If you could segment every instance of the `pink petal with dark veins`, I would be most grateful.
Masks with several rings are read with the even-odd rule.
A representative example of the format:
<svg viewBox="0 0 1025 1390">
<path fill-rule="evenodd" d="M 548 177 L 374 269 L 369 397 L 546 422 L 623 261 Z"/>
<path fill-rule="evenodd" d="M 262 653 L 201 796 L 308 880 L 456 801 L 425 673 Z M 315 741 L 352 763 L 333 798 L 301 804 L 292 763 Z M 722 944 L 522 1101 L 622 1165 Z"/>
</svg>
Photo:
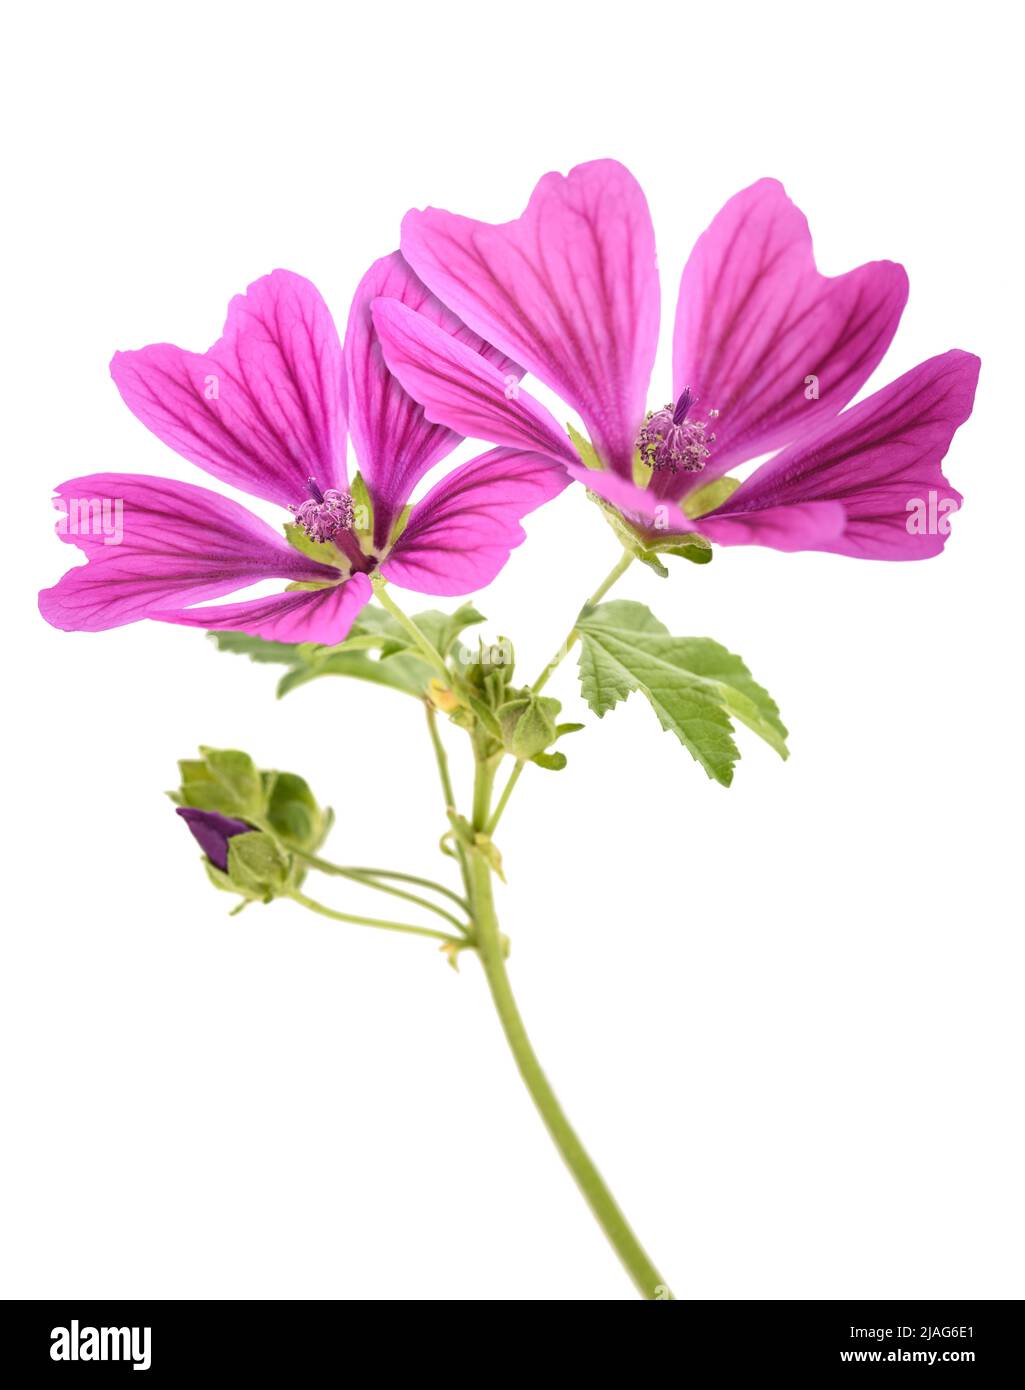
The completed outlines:
<svg viewBox="0 0 1025 1390">
<path fill-rule="evenodd" d="M 322 490 L 345 487 L 345 435 L 346 381 L 341 347 L 332 318 L 314 285 L 292 272 L 277 270 L 250 285 L 246 293 L 231 300 L 223 336 L 206 354 L 195 354 L 165 343 L 114 355 L 110 371 L 128 407 L 157 436 L 184 457 L 216 477 L 251 494 L 287 506 L 308 496 L 306 479 L 313 475 Z"/>
<path fill-rule="evenodd" d="M 467 324 L 518 361 L 578 411 L 602 460 L 624 476 L 629 476 L 635 438 L 645 411 L 647 390 L 658 337 L 660 298 L 653 228 L 644 194 L 629 171 L 614 160 L 600 160 L 575 167 L 567 177 L 551 172 L 539 181 L 522 216 L 505 224 L 487 224 L 432 208 L 407 214 L 402 227 L 402 253 L 423 281 Z"/>
<path fill-rule="evenodd" d="M 397 251 L 377 261 L 362 279 L 351 306 L 344 348 L 349 382 L 349 428 L 361 473 L 373 499 L 375 542 L 380 547 L 387 542 L 394 524 L 419 479 L 460 442 L 460 434 L 426 419 L 422 406 L 405 391 L 399 381 L 388 371 L 371 313 L 371 303 L 381 296 L 400 302 L 489 362 L 507 383 L 521 378 L 522 369 L 471 331 L 427 289 Z"/>
<path fill-rule="evenodd" d="M 677 395 L 688 385 L 697 397 L 696 414 L 717 408 L 716 441 L 701 483 L 721 475 L 737 464 L 796 440 L 847 404 L 880 361 L 894 334 L 907 298 L 907 277 L 902 267 L 887 261 L 869 263 L 838 277 L 824 277 L 816 270 L 808 224 L 777 181 L 765 178 L 730 199 L 697 242 L 681 278 L 674 337 L 673 378 Z"/>
<path fill-rule="evenodd" d="M 399 585 L 423 593 L 438 595 L 461 595 L 484 587 L 500 572 L 512 550 L 526 538 L 520 519 L 560 493 L 570 481 L 565 469 L 545 456 L 499 448 L 468 462 L 440 481 L 413 509 L 408 524 L 382 568 L 382 574 Z"/>
<path fill-rule="evenodd" d="M 66 630 L 100 631 L 151 616 L 153 609 L 215 598 L 272 577 L 293 581 L 330 581 L 338 578 L 338 571 L 305 558 L 264 522 L 238 503 L 203 488 L 162 478 L 111 473 L 86 476 L 65 482 L 57 490 L 63 516 L 57 531 L 67 543 L 78 545 L 86 554 L 89 563 L 69 570 L 57 585 L 39 594 L 40 611 L 50 624 Z"/>
</svg>

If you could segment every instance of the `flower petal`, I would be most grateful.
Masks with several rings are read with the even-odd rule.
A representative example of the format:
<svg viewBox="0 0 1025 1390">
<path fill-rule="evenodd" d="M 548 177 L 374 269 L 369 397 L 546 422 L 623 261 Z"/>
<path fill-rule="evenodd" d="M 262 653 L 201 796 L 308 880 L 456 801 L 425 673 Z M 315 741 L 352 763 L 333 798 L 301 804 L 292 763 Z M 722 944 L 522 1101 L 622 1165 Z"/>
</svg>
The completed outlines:
<svg viewBox="0 0 1025 1390">
<path fill-rule="evenodd" d="M 843 504 L 837 501 L 822 501 L 772 507 L 721 517 L 715 511 L 698 520 L 695 524 L 707 538 L 721 545 L 758 545 L 789 553 L 827 549 L 843 535 L 847 519 Z"/>
<path fill-rule="evenodd" d="M 579 412 L 602 459 L 629 477 L 636 433 L 644 414 L 647 389 L 657 344 L 660 300 L 653 228 L 644 194 L 630 172 L 614 160 L 600 160 L 575 167 L 567 177 L 551 172 L 540 180 L 522 217 L 504 224 L 486 224 L 432 208 L 408 213 L 402 225 L 402 253 L 423 281 L 472 328 L 520 362 Z"/>
<path fill-rule="evenodd" d="M 924 362 L 893 383 L 822 426 L 814 436 L 785 450 L 760 468 L 720 508 L 697 521 L 700 530 L 722 544 L 776 544 L 761 538 L 761 527 L 777 525 L 779 513 L 827 502 L 843 506 L 846 522 L 841 534 L 780 548 L 818 549 L 861 558 L 900 560 L 929 558 L 941 551 L 950 528 L 949 517 L 962 500 L 942 475 L 941 463 L 956 429 L 971 413 L 980 359 L 956 349 Z"/>
<path fill-rule="evenodd" d="M 468 462 L 440 481 L 413 509 L 407 525 L 381 570 L 388 580 L 422 593 L 445 596 L 465 594 L 485 586 L 501 571 L 511 551 L 526 538 L 519 519 L 559 494 L 570 481 L 564 468 L 543 455 L 499 448 Z"/>
<path fill-rule="evenodd" d="M 69 570 L 55 587 L 42 591 L 38 599 L 42 614 L 52 625 L 67 630 L 99 631 L 149 617 L 154 608 L 215 598 L 274 576 L 295 581 L 334 580 L 339 572 L 304 557 L 260 519 L 234 501 L 190 484 L 141 475 L 97 474 L 71 480 L 56 489 L 62 517 L 57 531 L 66 542 L 78 545 L 87 554 L 88 564 Z"/>
<path fill-rule="evenodd" d="M 434 296 L 416 276 L 398 251 L 375 262 L 358 286 L 350 312 L 344 347 L 349 386 L 349 427 L 360 470 L 373 499 L 375 544 L 385 546 L 398 516 L 420 478 L 460 442 L 460 434 L 426 419 L 421 405 L 408 394 L 386 367 L 370 309 L 375 298 L 385 297 L 399 301 L 491 363 L 507 383 L 518 381 L 523 370 L 469 329 Z"/>
<path fill-rule="evenodd" d="M 359 571 L 344 582 L 317 590 L 288 592 L 260 599 L 244 600 L 236 603 L 188 609 L 176 612 L 154 611 L 147 616 L 160 621 L 214 630 L 236 630 L 271 640 L 291 643 L 308 642 L 333 646 L 347 636 L 357 615 L 372 598 L 372 586 L 367 575 Z"/>
<path fill-rule="evenodd" d="M 887 261 L 869 263 L 838 277 L 824 277 L 816 270 L 808 224 L 777 181 L 765 178 L 732 198 L 698 240 L 681 278 L 674 339 L 674 392 L 690 386 L 702 411 L 717 408 L 716 443 L 702 480 L 723 474 L 733 465 L 797 439 L 845 406 L 879 363 L 895 331 L 907 297 L 907 277 L 902 267 Z"/>
<path fill-rule="evenodd" d="M 319 293 L 310 282 L 290 272 L 277 269 L 231 301 L 223 336 L 206 354 L 194 354 L 165 343 L 114 355 L 111 373 L 127 405 L 150 430 L 184 457 L 220 479 L 252 494 L 287 506 L 308 496 L 306 479 L 312 475 L 323 489 L 345 487 L 345 430 L 346 386 L 342 352 L 335 326 Z"/>
<path fill-rule="evenodd" d="M 385 298 L 373 301 L 373 316 L 387 366 L 409 394 L 422 403 L 426 419 L 450 426 L 462 434 L 519 449 L 541 452 L 569 464 L 580 460 L 552 415 L 537 401 L 482 356 L 404 304 Z"/>
</svg>

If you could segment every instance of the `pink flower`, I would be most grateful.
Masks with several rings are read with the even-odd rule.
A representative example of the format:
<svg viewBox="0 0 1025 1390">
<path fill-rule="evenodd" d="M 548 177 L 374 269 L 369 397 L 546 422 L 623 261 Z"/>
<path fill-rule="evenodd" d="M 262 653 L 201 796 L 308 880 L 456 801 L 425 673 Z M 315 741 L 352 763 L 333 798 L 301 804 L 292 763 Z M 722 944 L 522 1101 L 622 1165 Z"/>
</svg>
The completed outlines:
<svg viewBox="0 0 1025 1390">
<path fill-rule="evenodd" d="M 372 593 L 370 577 L 375 571 L 402 586 L 432 595 L 461 595 L 489 583 L 524 538 L 519 519 L 564 488 L 565 471 L 537 452 L 499 448 L 457 467 L 406 514 L 406 505 L 418 481 L 460 442 L 457 433 L 429 421 L 385 367 L 368 306 L 377 296 L 389 296 L 513 382 L 522 373 L 435 300 L 396 252 L 375 263 L 358 287 L 350 313 L 344 351 L 328 310 L 312 283 L 281 269 L 257 281 L 230 303 L 223 337 L 201 356 L 164 343 L 115 355 L 110 370 L 127 406 L 164 442 L 217 479 L 284 508 L 303 550 L 238 503 L 205 488 L 155 477 L 110 473 L 72 479 L 57 488 L 61 537 L 80 546 L 88 559 L 39 596 L 45 619 L 64 630 L 101 630 L 146 618 L 201 627 L 238 630 L 283 641 L 340 642 Z M 271 577 L 291 582 L 281 594 L 222 605 L 193 607 Z M 347 424 L 373 515 L 350 493 L 345 462 Z M 306 540 L 329 545 L 314 557 Z M 116 511 L 118 526 L 101 524 Z"/>
<path fill-rule="evenodd" d="M 378 301 L 373 310 L 388 365 L 434 421 L 499 444 L 544 452 L 621 512 L 644 539 L 696 529 L 721 544 L 762 544 L 786 551 L 810 549 L 877 559 L 923 559 L 941 550 L 959 499 L 939 468 L 955 430 L 971 413 L 979 359 L 957 349 L 930 359 L 849 410 L 842 411 L 875 369 L 895 332 L 908 293 L 905 272 L 893 262 L 874 262 L 831 279 L 816 271 L 807 222 L 776 181 L 762 179 L 730 200 L 699 239 L 682 275 L 674 329 L 672 386 L 648 409 L 647 396 L 658 336 L 660 299 L 653 230 L 644 195 L 627 168 L 603 159 L 540 180 L 522 217 L 496 226 L 431 208 L 409 213 L 403 222 L 402 253 L 421 279 L 468 325 L 520 363 L 579 413 L 595 450 L 585 460 L 547 410 L 523 390 L 510 390 L 497 368 L 403 304 Z M 709 488 L 730 469 L 780 449 L 737 487 L 734 479 Z"/>
</svg>

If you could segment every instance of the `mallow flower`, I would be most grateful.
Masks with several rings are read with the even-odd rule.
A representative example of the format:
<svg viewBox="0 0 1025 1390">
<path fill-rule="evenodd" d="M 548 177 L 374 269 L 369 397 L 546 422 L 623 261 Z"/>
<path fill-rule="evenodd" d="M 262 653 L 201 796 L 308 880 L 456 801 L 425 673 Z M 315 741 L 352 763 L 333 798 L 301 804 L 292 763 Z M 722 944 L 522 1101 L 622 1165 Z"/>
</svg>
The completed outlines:
<svg viewBox="0 0 1025 1390">
<path fill-rule="evenodd" d="M 101 473 L 73 479 L 57 487 L 58 533 L 85 551 L 86 561 L 40 595 L 42 616 L 63 630 L 102 630 L 143 619 L 243 632 L 288 642 L 338 643 L 371 596 L 373 574 L 424 594 L 465 594 L 489 583 L 524 537 L 519 519 L 565 487 L 565 472 L 542 453 L 499 447 L 452 470 L 411 508 L 407 504 L 419 480 L 461 441 L 454 431 L 429 421 L 385 367 L 369 307 L 378 296 L 406 306 L 513 382 L 522 370 L 460 322 L 424 287 L 397 252 L 376 262 L 360 283 L 351 308 L 344 349 L 324 300 L 308 279 L 277 269 L 231 301 L 222 338 L 203 355 L 163 343 L 114 355 L 110 371 L 128 407 L 161 440 L 219 480 L 283 508 L 284 535 L 232 499 L 193 484 L 137 474 Z M 270 578 L 288 581 L 284 592 L 223 605 L 212 601 Z M 347 429 L 363 480 L 354 495 L 346 471 Z M 118 528 L 96 524 L 115 503 Z"/>
<path fill-rule="evenodd" d="M 652 222 L 643 192 L 627 168 L 610 159 L 543 176 L 521 218 L 495 226 L 433 208 L 408 213 L 402 226 L 401 253 L 426 285 L 469 327 L 524 366 L 579 414 L 590 437 L 571 440 L 546 408 L 509 380 L 495 363 L 444 332 L 412 306 L 381 298 L 372 309 L 388 365 L 434 421 L 495 444 L 544 452 L 616 510 L 643 546 L 695 531 L 722 545 L 759 544 L 785 551 L 818 550 L 871 559 L 922 559 L 941 550 L 960 499 L 940 469 L 954 432 L 971 412 L 979 361 L 958 349 L 931 358 L 850 409 L 845 408 L 879 363 L 896 329 L 907 297 L 907 276 L 898 264 L 878 260 L 830 279 L 816 270 L 807 222 L 776 180 L 763 179 L 731 198 L 699 239 L 683 271 L 674 325 L 672 378 L 649 402 L 649 383 L 659 335 L 660 295 Z M 741 483 L 728 470 L 772 454 Z"/>
</svg>

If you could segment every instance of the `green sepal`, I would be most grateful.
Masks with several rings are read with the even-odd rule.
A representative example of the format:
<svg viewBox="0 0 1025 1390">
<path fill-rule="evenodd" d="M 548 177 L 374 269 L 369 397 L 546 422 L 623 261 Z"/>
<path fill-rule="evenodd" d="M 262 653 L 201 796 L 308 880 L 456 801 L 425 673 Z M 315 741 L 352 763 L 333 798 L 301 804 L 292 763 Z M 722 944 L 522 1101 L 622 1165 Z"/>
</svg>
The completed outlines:
<svg viewBox="0 0 1025 1390">
<path fill-rule="evenodd" d="M 585 467 L 592 471 L 603 471 L 603 464 L 590 440 L 579 431 L 572 424 L 567 423 L 566 427 L 569 438 Z"/>
<path fill-rule="evenodd" d="M 185 760 L 178 764 L 183 778 L 180 793 L 184 805 L 217 812 L 247 820 L 258 818 L 263 811 L 264 799 L 260 774 L 250 756 L 240 750 L 201 748 L 202 760 Z"/>
<path fill-rule="evenodd" d="M 285 522 L 283 528 L 288 543 L 301 554 L 320 563 L 343 571 L 346 576 L 351 572 L 351 562 L 332 542 L 319 542 L 310 537 L 300 526 L 293 522 Z"/>
<path fill-rule="evenodd" d="M 498 741 L 502 742 L 502 728 L 495 713 L 487 703 L 478 696 L 471 693 L 467 698 L 472 712 L 480 721 L 489 734 Z M 458 710 L 454 718 L 458 719 Z"/>
<path fill-rule="evenodd" d="M 712 560 L 714 554 L 711 543 L 707 538 L 695 531 L 684 535 L 678 535 L 671 540 L 667 537 L 666 542 L 656 542 L 652 548 L 655 553 L 672 555 L 696 564 L 707 564 Z"/>
<path fill-rule="evenodd" d="M 559 771 L 564 769 L 567 764 L 567 757 L 561 752 L 546 753 L 542 752 L 533 756 L 529 761 L 547 770 Z"/>
<path fill-rule="evenodd" d="M 707 514 L 723 504 L 740 486 L 742 480 L 728 476 L 723 476 L 704 485 L 689 493 L 680 504 L 685 515 L 690 519 L 695 519 Z"/>
<path fill-rule="evenodd" d="M 321 808 L 307 782 L 297 774 L 286 772 L 265 773 L 268 784 L 266 822 L 274 833 L 285 845 L 309 853 L 316 853 L 326 838 L 334 819 L 332 808 Z"/>
<path fill-rule="evenodd" d="M 388 539 L 388 545 L 389 549 L 394 546 L 405 530 L 413 509 L 413 504 L 408 504 L 402 508 L 393 525 L 391 533 Z"/>
<path fill-rule="evenodd" d="M 372 542 L 374 527 L 373 504 L 368 490 L 360 472 L 357 471 L 351 482 L 349 491 L 353 507 L 353 529 L 360 541 L 362 550 L 367 551 Z"/>
<path fill-rule="evenodd" d="M 270 902 L 287 889 L 291 870 L 290 861 L 273 836 L 261 831 L 253 831 L 231 837 L 228 843 L 228 877 L 235 888 L 249 898 Z"/>
<path fill-rule="evenodd" d="M 252 901 L 262 901 L 262 896 L 245 891 L 232 881 L 230 877 L 214 865 L 204 856 L 202 862 L 209 880 L 217 889 L 241 897 L 241 901 L 234 907 L 229 915 L 235 916 Z"/>
</svg>

